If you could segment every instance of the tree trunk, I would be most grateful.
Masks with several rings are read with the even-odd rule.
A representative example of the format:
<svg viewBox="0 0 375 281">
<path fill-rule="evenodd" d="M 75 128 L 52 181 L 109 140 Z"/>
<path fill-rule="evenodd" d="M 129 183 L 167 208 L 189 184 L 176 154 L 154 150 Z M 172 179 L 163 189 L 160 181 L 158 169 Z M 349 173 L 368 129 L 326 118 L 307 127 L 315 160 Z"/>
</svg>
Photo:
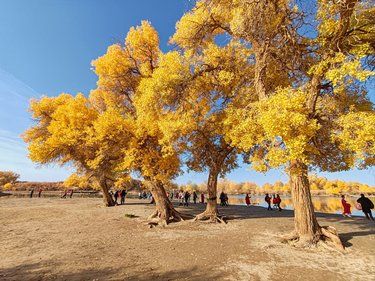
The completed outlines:
<svg viewBox="0 0 375 281">
<path fill-rule="evenodd" d="M 292 197 L 294 209 L 294 219 L 295 229 L 292 235 L 288 239 L 297 241 L 296 245 L 304 247 L 315 245 L 321 240 L 325 241 L 328 238 L 338 249 L 343 250 L 344 248 L 340 239 L 336 231 L 333 227 L 321 227 L 318 223 L 314 211 L 310 190 L 308 175 L 308 167 L 300 161 L 292 161 L 290 167 L 290 181 Z"/>
<path fill-rule="evenodd" d="M 308 174 L 307 165 L 296 162 L 291 164 L 290 171 L 290 178 L 291 190 L 294 208 L 294 215 L 295 231 L 298 236 L 300 240 L 309 241 L 313 242 L 319 240 L 320 234 L 320 228 L 317 222 L 311 197 L 309 186 Z"/>
<path fill-rule="evenodd" d="M 150 190 L 155 201 L 156 209 L 154 213 L 149 217 L 150 220 L 149 225 L 155 225 L 159 224 L 165 226 L 173 221 L 180 221 L 185 219 L 183 218 L 189 218 L 189 216 L 184 215 L 175 210 L 173 205 L 170 201 L 166 193 L 165 189 L 163 185 L 160 181 L 149 181 Z"/>
<path fill-rule="evenodd" d="M 166 224 L 168 223 L 171 216 L 171 211 L 173 207 L 167 196 L 164 188 L 160 182 L 156 182 L 151 184 L 151 192 L 156 204 L 156 210 L 160 219 L 161 220 L 166 222 Z"/>
<path fill-rule="evenodd" d="M 219 172 L 215 169 L 210 169 L 209 174 L 207 185 L 207 189 L 208 195 L 206 209 L 204 212 L 196 216 L 196 220 L 206 220 L 208 219 L 212 221 L 217 222 L 215 221 L 223 222 L 218 215 L 217 202 L 217 184 Z"/>
<path fill-rule="evenodd" d="M 109 194 L 109 189 L 105 177 L 101 177 L 99 181 L 100 182 L 100 186 L 102 190 L 103 194 L 103 199 L 105 206 L 109 207 L 114 206 L 115 206 L 115 203 L 110 193 Z"/>
<path fill-rule="evenodd" d="M 257 47 L 256 56 L 256 61 L 254 71 L 254 81 L 255 91 L 258 96 L 259 101 L 260 100 L 267 98 L 265 83 L 266 70 L 268 53 L 267 54 L 267 49 L 264 45 L 263 47 Z"/>
</svg>

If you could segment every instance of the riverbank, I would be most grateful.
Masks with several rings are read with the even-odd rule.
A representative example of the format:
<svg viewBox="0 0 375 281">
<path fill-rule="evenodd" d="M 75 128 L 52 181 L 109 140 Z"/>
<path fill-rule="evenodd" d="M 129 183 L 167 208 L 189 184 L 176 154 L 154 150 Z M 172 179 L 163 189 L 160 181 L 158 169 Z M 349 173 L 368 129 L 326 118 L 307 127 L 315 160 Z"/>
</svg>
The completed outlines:
<svg viewBox="0 0 375 281">
<path fill-rule="evenodd" d="M 325 195 L 319 196 L 312 196 L 315 211 L 330 214 L 341 214 L 343 209 L 341 201 L 341 196 L 329 196 Z M 89 198 L 87 197 L 102 198 L 102 193 L 98 191 L 79 190 L 74 192 L 74 198 L 78 197 Z M 352 206 L 351 210 L 353 215 L 358 216 L 364 216 L 363 211 L 355 209 L 356 200 L 360 197 L 356 195 L 350 195 L 346 196 L 347 202 Z M 229 194 L 229 204 L 234 205 L 245 205 L 245 194 Z M 256 206 L 267 207 L 267 204 L 264 200 L 264 195 L 255 195 L 251 194 L 251 204 Z M 8 191 L 4 193 L 0 193 L 0 196 L 29 197 L 30 195 L 30 191 Z M 281 195 L 282 200 L 281 207 L 288 210 L 293 210 L 293 203 L 290 195 Z M 43 191 L 41 196 L 44 198 L 55 197 L 60 197 L 64 193 L 61 191 Z M 126 198 L 138 198 L 138 192 L 129 192 Z M 375 203 L 375 197 L 371 196 L 369 198 Z M 38 197 L 38 193 L 34 192 L 34 197 Z"/>
<path fill-rule="evenodd" d="M 127 205 L 108 208 L 102 207 L 102 200 L 97 198 L 76 198 L 64 200 L 57 198 L 17 198 L 1 197 L 0 202 L 1 225 L 0 234 L 0 280 L 262 280 L 368 280 L 369 276 L 374 276 L 375 224 L 358 217 L 351 219 L 336 215 L 318 214 L 320 224 L 335 226 L 347 248 L 345 254 L 330 251 L 324 248 L 309 250 L 297 249 L 279 242 L 278 235 L 290 231 L 293 227 L 293 211 L 271 212 L 259 207 L 232 206 L 221 208 L 220 212 L 229 217 L 228 224 L 212 224 L 188 221 L 176 224 L 172 224 L 165 228 L 148 228 L 144 223 L 145 218 L 154 211 L 154 206 L 147 204 L 143 200 L 129 199 Z M 177 209 L 195 215 L 204 209 L 204 204 L 196 205 Z M 132 214 L 136 218 L 128 218 L 124 214 Z"/>
</svg>

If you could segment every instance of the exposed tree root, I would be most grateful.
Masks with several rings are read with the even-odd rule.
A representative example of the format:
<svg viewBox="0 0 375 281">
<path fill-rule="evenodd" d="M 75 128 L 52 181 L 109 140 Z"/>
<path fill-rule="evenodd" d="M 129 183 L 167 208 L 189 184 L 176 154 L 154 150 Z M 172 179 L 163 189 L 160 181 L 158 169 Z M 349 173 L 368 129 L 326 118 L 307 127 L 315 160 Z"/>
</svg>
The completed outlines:
<svg viewBox="0 0 375 281">
<path fill-rule="evenodd" d="M 281 242 L 286 243 L 288 242 L 297 240 L 299 237 L 299 236 L 294 230 L 293 232 L 280 236 L 280 238 Z"/>
<path fill-rule="evenodd" d="M 225 217 L 223 216 L 219 216 L 218 213 L 212 213 L 204 212 L 200 214 L 199 214 L 195 217 L 194 221 L 208 221 L 214 223 L 222 223 L 226 224 Z"/>
<path fill-rule="evenodd" d="M 172 207 L 169 211 L 169 216 L 160 212 L 159 210 L 155 210 L 148 218 L 148 220 L 147 224 L 151 227 L 153 227 L 158 225 L 164 227 L 168 225 L 169 223 L 174 222 L 179 222 L 184 221 L 188 219 L 192 219 L 193 217 L 189 215 L 185 214 L 183 214 L 179 212 L 173 208 Z"/>
<path fill-rule="evenodd" d="M 294 230 L 292 233 L 285 235 L 281 237 L 281 241 L 285 243 L 289 243 L 296 247 L 301 248 L 310 248 L 315 247 L 319 244 L 326 248 L 338 250 L 342 253 L 345 249 L 339 237 L 335 228 L 330 226 L 323 226 L 325 227 L 320 227 L 318 231 L 312 236 L 308 235 L 304 236 L 298 235 Z"/>
</svg>

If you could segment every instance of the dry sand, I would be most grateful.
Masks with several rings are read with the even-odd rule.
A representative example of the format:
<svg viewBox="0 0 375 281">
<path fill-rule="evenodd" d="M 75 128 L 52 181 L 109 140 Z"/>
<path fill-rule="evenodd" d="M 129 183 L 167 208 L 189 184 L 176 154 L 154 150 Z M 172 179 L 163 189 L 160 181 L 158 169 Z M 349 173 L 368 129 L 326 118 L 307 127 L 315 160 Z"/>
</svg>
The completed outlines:
<svg viewBox="0 0 375 281">
<path fill-rule="evenodd" d="M 280 243 L 276 236 L 291 230 L 293 226 L 293 211 L 269 212 L 260 207 L 230 206 L 219 210 L 233 219 L 226 224 L 215 224 L 187 221 L 162 228 L 158 227 L 150 229 L 144 223 L 145 219 L 155 208 L 141 200 L 129 199 L 127 205 L 108 208 L 103 207 L 100 198 L 76 198 L 70 199 L 48 198 L 0 198 L 0 280 L 178 280 L 367 280 L 375 280 L 375 224 L 360 218 L 349 219 L 336 215 L 319 214 L 320 225 L 331 225 L 337 228 L 347 248 L 344 254 L 322 248 L 306 250 L 298 249 L 286 244 Z M 195 215 L 205 207 L 200 204 L 178 209 Z M 124 214 L 134 214 L 138 218 L 127 218 Z"/>
</svg>

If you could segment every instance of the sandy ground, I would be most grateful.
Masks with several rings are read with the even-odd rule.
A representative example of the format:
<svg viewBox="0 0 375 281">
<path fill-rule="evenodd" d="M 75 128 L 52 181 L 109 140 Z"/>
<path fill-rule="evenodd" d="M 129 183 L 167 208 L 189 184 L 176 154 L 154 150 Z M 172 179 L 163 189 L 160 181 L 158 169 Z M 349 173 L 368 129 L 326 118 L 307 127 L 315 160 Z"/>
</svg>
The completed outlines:
<svg viewBox="0 0 375 281">
<path fill-rule="evenodd" d="M 226 225 L 187 221 L 162 228 L 158 227 L 150 229 L 144 223 L 145 219 L 155 208 L 140 200 L 130 199 L 127 205 L 108 208 L 103 207 L 101 199 L 87 198 L 62 199 L 56 198 L 0 198 L 0 280 L 178 280 L 367 280 L 375 280 L 375 224 L 361 218 L 347 219 L 337 215 L 319 214 L 319 222 L 323 225 L 331 225 L 337 228 L 347 248 L 344 254 L 323 248 L 304 250 L 279 242 L 278 235 L 288 232 L 293 228 L 293 211 L 271 212 L 260 207 L 230 206 L 219 210 L 231 218 Z M 178 209 L 195 215 L 205 207 L 200 204 Z M 137 218 L 128 218 L 124 214 L 134 214 Z"/>
</svg>

